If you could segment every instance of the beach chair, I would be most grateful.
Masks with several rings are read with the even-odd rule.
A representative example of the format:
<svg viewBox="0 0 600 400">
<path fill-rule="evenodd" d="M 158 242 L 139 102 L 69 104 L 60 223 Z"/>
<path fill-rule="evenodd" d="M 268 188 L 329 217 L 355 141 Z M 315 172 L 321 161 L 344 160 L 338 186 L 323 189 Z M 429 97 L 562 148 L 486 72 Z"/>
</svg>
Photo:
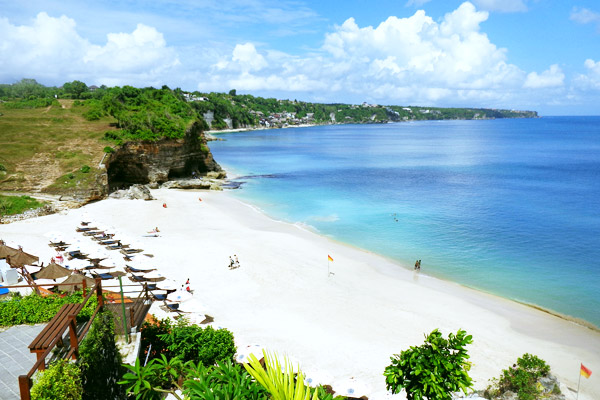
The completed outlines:
<svg viewBox="0 0 600 400">
<path fill-rule="evenodd" d="M 136 273 L 145 273 L 149 272 L 157 270 L 155 269 L 157 268 L 147 269 L 140 269 L 125 265 L 125 269 L 127 272 Z"/>
<path fill-rule="evenodd" d="M 132 254 L 139 253 L 143 251 L 142 249 L 134 249 L 128 248 L 124 248 L 120 250 L 121 253 L 127 255 Z"/>
<path fill-rule="evenodd" d="M 165 301 L 167 298 L 167 294 L 156 294 L 152 293 L 152 298 L 156 301 Z"/>
</svg>

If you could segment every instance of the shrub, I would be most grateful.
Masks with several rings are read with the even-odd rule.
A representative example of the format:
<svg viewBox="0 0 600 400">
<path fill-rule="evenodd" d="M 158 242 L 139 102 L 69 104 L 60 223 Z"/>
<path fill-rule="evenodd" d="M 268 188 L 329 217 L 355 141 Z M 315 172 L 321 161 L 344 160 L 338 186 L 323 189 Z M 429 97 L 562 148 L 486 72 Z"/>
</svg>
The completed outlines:
<svg viewBox="0 0 600 400">
<path fill-rule="evenodd" d="M 164 398 L 164 393 L 173 393 L 177 390 L 182 389 L 179 383 L 184 374 L 184 369 L 185 365 L 176 357 L 169 360 L 163 354 L 161 357 L 150 361 L 146 366 L 141 366 L 138 358 L 134 366 L 123 365 L 132 372 L 124 373 L 123 380 L 118 383 L 127 386 L 126 393 L 135 395 L 135 399 L 160 400 Z"/>
<path fill-rule="evenodd" d="M 115 151 L 112 147 L 108 146 L 106 146 L 107 147 L 104 147 L 103 151 L 105 152 L 103 153 L 111 154 L 109 153 L 114 153 Z"/>
<path fill-rule="evenodd" d="M 84 118 L 89 121 L 93 121 L 98 120 L 102 117 L 104 116 L 104 114 L 101 109 L 97 108 L 93 108 L 83 113 Z"/>
<path fill-rule="evenodd" d="M 450 333 L 446 340 L 436 328 L 426 337 L 425 344 L 419 347 L 413 346 L 397 355 L 391 357 L 392 364 L 385 368 L 386 386 L 394 394 L 400 393 L 402 389 L 406 389 L 407 400 L 420 400 L 424 398 L 440 400 L 448 400 L 452 399 L 451 393 L 461 390 L 466 393 L 467 388 L 472 387 L 472 381 L 468 374 L 471 365 L 466 361 L 469 357 L 465 348 L 466 345 L 472 343 L 472 336 L 468 335 L 463 330 L 459 330 L 456 335 Z"/>
<path fill-rule="evenodd" d="M 519 400 L 535 400 L 541 392 L 538 383 L 539 378 L 547 376 L 550 372 L 550 368 L 545 361 L 536 356 L 526 353 L 520 358 L 518 358 L 517 363 L 507 369 L 503 370 L 501 376 L 491 385 L 486 389 L 485 394 L 487 398 L 497 397 L 508 391 L 516 393 Z M 561 390 L 555 386 L 554 390 Z"/>
<path fill-rule="evenodd" d="M 117 383 L 123 372 L 121 356 L 115 342 L 115 338 L 113 317 L 109 310 L 98 313 L 95 318 L 90 331 L 82 342 L 79 350 L 80 354 L 80 363 L 82 371 L 83 391 L 86 399 L 95 400 L 102 400 L 108 398 L 121 398 L 123 394 L 123 387 L 117 384 Z"/>
<path fill-rule="evenodd" d="M 167 334 L 171 331 L 172 327 L 171 321 L 168 317 L 162 320 L 158 320 L 154 323 L 144 322 L 141 328 L 141 347 L 144 352 L 144 356 L 150 351 L 149 359 L 153 359 L 158 357 L 162 354 L 168 354 L 167 344 L 159 336 Z"/>
<path fill-rule="evenodd" d="M 0 163 L 0 171 L 5 171 L 7 170 L 5 166 L 4 165 Z"/>
<path fill-rule="evenodd" d="M 82 388 L 80 376 L 80 369 L 76 364 L 70 363 L 64 360 L 60 360 L 50 365 L 48 369 L 41 373 L 34 384 L 31 390 L 31 400 L 82 400 Z"/>
<path fill-rule="evenodd" d="M 220 361 L 232 360 L 236 351 L 233 334 L 226 329 L 220 329 L 216 330 L 209 326 L 205 328 L 200 327 L 196 325 L 189 325 L 185 322 L 175 326 L 169 334 L 160 335 L 160 339 L 164 342 L 169 352 L 172 357 L 178 357 L 184 362 L 189 361 L 200 362 L 206 366 L 210 366 Z"/>
<path fill-rule="evenodd" d="M 25 324 L 34 324 L 48 322 L 59 310 L 63 304 L 72 303 L 80 303 L 83 299 L 82 292 L 78 292 L 62 297 L 57 295 L 45 296 L 40 296 L 34 293 L 30 295 L 23 297 L 18 294 L 13 294 L 9 300 L 0 302 L 0 326 L 11 326 Z M 78 314 L 77 321 L 80 322 L 88 321 L 97 305 L 94 295 L 88 302 L 82 311 Z"/>
<path fill-rule="evenodd" d="M 82 173 L 89 173 L 91 169 L 88 165 L 83 165 L 80 169 Z"/>
<path fill-rule="evenodd" d="M 30 209 L 34 209 L 42 207 L 45 203 L 37 201 L 37 200 L 29 196 L 4 196 L 0 195 L 0 215 L 10 215 L 19 214 L 25 211 Z"/>
<path fill-rule="evenodd" d="M 239 364 L 234 364 L 229 360 L 212 367 L 205 367 L 200 363 L 196 365 L 189 363 L 187 367 L 186 381 L 183 382 L 184 394 L 193 399 L 207 400 L 218 399 L 236 399 L 259 400 L 267 398 L 267 392 L 263 387 L 251 378 L 247 371 L 242 368 Z"/>
</svg>

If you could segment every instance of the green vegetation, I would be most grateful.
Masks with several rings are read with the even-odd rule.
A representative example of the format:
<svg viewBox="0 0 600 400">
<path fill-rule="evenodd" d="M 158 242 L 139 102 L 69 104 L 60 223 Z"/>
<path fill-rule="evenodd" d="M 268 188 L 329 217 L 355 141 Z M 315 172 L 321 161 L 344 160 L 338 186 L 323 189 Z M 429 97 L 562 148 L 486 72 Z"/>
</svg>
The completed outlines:
<svg viewBox="0 0 600 400">
<path fill-rule="evenodd" d="M 550 368 L 545 361 L 536 356 L 525 353 L 521 358 L 518 358 L 517 363 L 507 369 L 503 370 L 500 378 L 494 381 L 494 383 L 487 388 L 484 394 L 486 398 L 490 399 L 498 397 L 509 391 L 517 394 L 519 400 L 536 400 L 543 392 L 543 387 L 537 383 L 539 379 L 547 376 L 550 372 Z M 560 389 L 556 384 L 551 393 L 560 393 Z"/>
<path fill-rule="evenodd" d="M 40 373 L 31 390 L 31 400 L 82 400 L 82 387 L 79 367 L 75 364 L 64 360 L 58 360 L 50 365 L 48 369 Z"/>
<path fill-rule="evenodd" d="M 145 323 L 142 327 L 142 349 L 152 345 L 151 359 L 157 358 L 162 354 L 170 358 L 178 358 L 184 362 L 191 361 L 208 366 L 224 361 L 232 361 L 236 350 L 233 334 L 225 328 L 216 330 L 209 326 L 205 328 L 191 324 L 185 319 L 180 319 L 176 324 L 172 324 L 169 319 L 163 319 L 155 324 Z"/>
<path fill-rule="evenodd" d="M 7 327 L 24 324 L 35 324 L 49 322 L 64 304 L 73 303 L 81 303 L 84 298 L 82 292 L 76 292 L 62 297 L 58 295 L 41 296 L 34 293 L 23 297 L 17 293 L 11 293 L 11 297 L 0 302 L 0 327 Z M 82 311 L 78 314 L 77 319 L 78 322 L 88 321 L 97 305 L 96 298 L 92 296 Z"/>
<path fill-rule="evenodd" d="M 184 363 L 176 357 L 168 360 L 164 355 L 151 361 L 143 368 L 138 359 L 134 366 L 125 365 L 130 372 L 123 375 L 123 379 L 119 382 L 125 386 L 128 393 L 138 399 L 157 400 L 162 399 L 165 393 L 170 393 L 177 398 L 182 399 L 176 394 L 176 390 L 181 390 L 186 398 L 207 400 L 230 399 L 239 399 L 258 400 L 267 399 L 265 390 L 249 376 L 247 372 L 239 365 L 226 361 L 213 366 L 205 366 L 200 363 L 195 363 L 191 361 Z"/>
<path fill-rule="evenodd" d="M 96 315 L 89 332 L 83 340 L 79 349 L 79 365 L 81 369 L 82 382 L 84 398 L 91 400 L 118 399 L 123 397 L 123 386 L 117 383 L 124 372 L 121 356 L 115 342 L 115 334 L 113 317 L 110 311 L 104 310 Z"/>
<path fill-rule="evenodd" d="M 437 329 L 427 336 L 424 344 L 420 346 L 413 346 L 397 355 L 391 357 L 392 364 L 385 368 L 386 386 L 393 394 L 400 393 L 402 389 L 406 390 L 407 399 L 412 400 L 432 399 L 439 400 L 452 400 L 451 394 L 460 390 L 466 394 L 467 389 L 473 385 L 468 373 L 471 365 L 466 361 L 469 357 L 465 347 L 472 342 L 472 336 L 460 329 L 454 336 L 451 332 L 446 340 Z"/>
<path fill-rule="evenodd" d="M 272 400 L 286 400 L 290 399 L 305 400 L 319 400 L 318 392 L 309 388 L 304 382 L 304 375 L 300 370 L 296 375 L 293 371 L 293 367 L 290 361 L 284 358 L 283 365 L 280 363 L 276 356 L 263 351 L 264 359 L 264 367 L 254 355 L 250 355 L 250 364 L 243 364 L 249 374 L 266 389 Z"/>
<path fill-rule="evenodd" d="M 357 123 L 383 123 L 393 121 L 412 121 L 438 119 L 473 119 L 537 117 L 535 112 L 506 110 L 387 106 L 364 103 L 360 105 L 340 104 L 325 104 L 257 97 L 247 94 L 239 94 L 234 88 L 227 93 L 214 93 L 188 92 L 163 86 L 159 88 L 88 86 L 82 81 L 65 82 L 62 87 L 47 87 L 31 79 L 24 79 L 13 84 L 0 84 L 0 161 L 5 171 L 0 170 L 0 190 L 26 191 L 43 189 L 57 194 L 95 187 L 99 171 L 95 168 L 109 148 L 131 141 L 144 140 L 156 141 L 165 138 L 182 138 L 191 124 L 196 123 L 205 130 L 219 130 L 231 128 L 278 127 L 305 124 Z M 76 174 L 83 164 L 92 167 L 89 176 L 83 177 Z M 76 154 L 71 158 L 61 156 L 69 153 Z"/>
<path fill-rule="evenodd" d="M 33 198 L 29 196 L 8 196 L 0 195 L 0 216 L 20 214 L 27 210 L 35 209 L 43 207 L 45 204 L 44 202 L 40 202 Z"/>
</svg>

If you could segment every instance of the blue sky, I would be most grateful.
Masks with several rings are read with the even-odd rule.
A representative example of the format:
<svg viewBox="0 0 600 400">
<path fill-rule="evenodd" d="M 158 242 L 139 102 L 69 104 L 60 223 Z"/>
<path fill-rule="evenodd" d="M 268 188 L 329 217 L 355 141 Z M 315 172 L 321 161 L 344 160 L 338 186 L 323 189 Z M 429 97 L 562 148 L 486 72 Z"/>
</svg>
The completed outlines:
<svg viewBox="0 0 600 400">
<path fill-rule="evenodd" d="M 92 84 L 178 87 L 191 91 L 227 91 L 234 88 L 240 93 L 308 101 L 438 106 L 510 108 L 536 110 L 543 115 L 600 115 L 600 3 L 594 0 L 474 0 L 467 2 L 448 0 L 313 1 L 291 0 L 128 0 L 96 2 L 77 0 L 48 1 L 32 0 L 26 2 L 0 0 L 0 83 L 11 83 L 27 76 L 47 85 L 58 85 L 76 79 Z"/>
</svg>

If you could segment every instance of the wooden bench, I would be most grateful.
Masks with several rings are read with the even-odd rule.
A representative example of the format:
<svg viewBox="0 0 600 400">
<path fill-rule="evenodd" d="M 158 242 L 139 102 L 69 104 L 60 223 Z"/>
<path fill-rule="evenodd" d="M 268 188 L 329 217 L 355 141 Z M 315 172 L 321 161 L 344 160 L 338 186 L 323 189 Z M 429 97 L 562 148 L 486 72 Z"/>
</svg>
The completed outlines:
<svg viewBox="0 0 600 400">
<path fill-rule="evenodd" d="M 58 312 L 46 326 L 31 343 L 28 347 L 29 347 L 31 353 L 36 353 L 38 361 L 41 358 L 48 348 L 57 337 L 60 337 L 59 341 L 62 345 L 62 337 L 68 324 L 70 331 L 70 338 L 71 346 L 75 348 L 78 346 L 78 341 L 76 333 L 76 327 L 75 316 L 82 310 L 82 304 L 64 304 Z M 39 369 L 41 370 L 45 370 L 45 363 L 41 362 Z"/>
</svg>

